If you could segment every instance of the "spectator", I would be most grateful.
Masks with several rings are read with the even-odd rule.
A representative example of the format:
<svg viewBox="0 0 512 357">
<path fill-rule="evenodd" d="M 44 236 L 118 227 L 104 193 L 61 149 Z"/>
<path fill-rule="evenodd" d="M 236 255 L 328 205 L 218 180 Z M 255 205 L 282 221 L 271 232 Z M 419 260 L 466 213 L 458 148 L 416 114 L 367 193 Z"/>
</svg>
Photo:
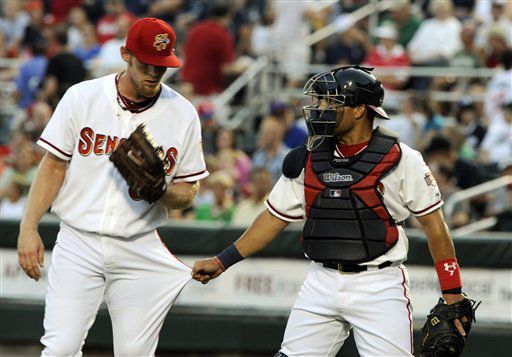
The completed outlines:
<svg viewBox="0 0 512 357">
<path fill-rule="evenodd" d="M 456 117 L 457 122 L 460 126 L 463 131 L 468 143 L 470 144 L 474 151 L 478 151 L 479 148 L 486 134 L 487 129 L 481 124 L 479 115 L 476 108 L 475 103 L 471 100 L 466 100 L 459 102 Z"/>
<path fill-rule="evenodd" d="M 418 30 L 408 45 L 408 52 L 412 63 L 417 66 L 445 66 L 455 55 L 462 47 L 460 39 L 461 24 L 459 20 L 452 16 L 453 6 L 450 0 L 432 0 L 429 6 L 430 12 L 436 16 L 423 21 Z M 417 80 L 414 85 L 415 89 L 424 90 L 429 86 L 430 82 L 428 79 L 422 78 Z"/>
<path fill-rule="evenodd" d="M 487 216 L 494 216 L 497 220 L 496 225 L 491 229 L 494 231 L 512 232 L 512 188 L 510 185 L 501 188 L 495 192 L 490 200 L 489 208 L 487 212 Z M 502 165 L 500 165 L 501 171 L 500 176 L 512 175 L 512 158 L 508 158 L 510 159 Z"/>
<path fill-rule="evenodd" d="M 379 41 L 377 45 L 370 50 L 364 62 L 371 67 L 409 67 L 410 64 L 408 56 L 405 50 L 397 41 L 398 35 L 396 29 L 391 25 L 384 25 L 376 29 L 375 34 Z M 388 89 L 395 90 L 402 89 L 406 83 L 408 79 L 407 75 L 396 70 L 393 74 L 380 75 L 380 79 L 385 87 Z"/>
<path fill-rule="evenodd" d="M 199 103 L 197 107 L 197 111 L 201 122 L 202 139 L 203 151 L 205 155 L 210 155 L 214 154 L 215 150 L 215 135 L 218 130 L 218 126 L 215 117 L 215 109 L 213 103 L 209 101 L 204 101 Z"/>
<path fill-rule="evenodd" d="M 463 68 L 475 68 L 480 66 L 481 61 L 478 53 L 474 43 L 475 38 L 476 26 L 475 21 L 468 20 L 463 24 L 462 29 L 460 33 L 460 39 L 463 46 L 461 50 L 456 53 L 454 57 L 450 61 L 450 66 L 454 67 Z"/>
<path fill-rule="evenodd" d="M 123 0 L 104 0 L 104 8 L 105 14 L 99 20 L 96 25 L 97 34 L 99 43 L 103 44 L 109 40 L 115 38 L 118 33 L 118 24 L 119 26 L 118 18 L 123 15 L 128 17 L 130 19 L 130 23 L 135 21 L 137 18 L 131 13 L 126 10 Z"/>
<path fill-rule="evenodd" d="M 310 22 L 315 21 L 321 21 L 320 15 L 316 10 L 314 2 L 298 1 L 294 2 L 286 1 L 274 1 L 270 3 L 273 8 L 273 12 L 275 16 L 273 28 L 273 33 L 275 37 L 274 42 L 276 47 L 275 55 L 281 69 L 286 75 L 290 86 L 297 86 L 302 84 L 311 60 L 311 48 L 305 41 L 311 30 Z"/>
<path fill-rule="evenodd" d="M 368 37 L 366 33 L 355 26 L 353 26 L 341 33 L 341 34 L 335 42 L 327 46 L 325 60 L 327 64 L 336 65 L 340 65 L 361 64 L 366 56 L 367 50 L 369 47 Z"/>
<path fill-rule="evenodd" d="M 5 36 L 4 48 L 7 57 L 17 57 L 22 40 L 24 35 L 25 29 L 28 25 L 30 21 L 29 17 L 25 11 L 21 11 L 21 2 L 15 1 L 2 1 L 0 5 L 2 8 L 2 18 L 0 18 L 0 30 Z"/>
<path fill-rule="evenodd" d="M 191 83 L 193 87 L 193 91 L 195 95 L 207 96 L 213 94 L 221 92 L 225 86 L 225 75 L 232 72 L 235 68 L 233 64 L 235 57 L 235 51 L 233 38 L 227 29 L 231 20 L 231 12 L 229 6 L 219 5 L 215 5 L 211 11 L 210 18 L 199 22 L 190 29 L 185 40 L 184 51 L 184 64 L 181 73 L 183 81 Z"/>
<path fill-rule="evenodd" d="M 155 17 L 159 18 L 167 22 L 171 23 L 175 23 L 176 18 L 180 11 L 184 6 L 186 1 L 182 0 L 176 0 L 172 1 L 164 0 L 152 0 L 148 5 L 147 12 L 148 16 Z"/>
<path fill-rule="evenodd" d="M 46 70 L 43 89 L 41 93 L 41 100 L 47 101 L 54 109 L 60 100 L 69 87 L 84 80 L 86 76 L 86 70 L 81 60 L 73 54 L 68 51 L 67 46 L 67 32 L 58 29 L 55 34 L 56 49 L 56 53 L 48 62 Z"/>
<path fill-rule="evenodd" d="M 497 117 L 501 117 L 501 106 L 505 103 L 512 100 L 512 49 L 507 49 L 501 56 L 501 61 L 502 67 L 492 78 L 488 83 L 484 101 L 484 113 L 485 115 L 491 123 L 495 121 Z"/>
<path fill-rule="evenodd" d="M 258 135 L 258 148 L 253 156 L 253 167 L 264 167 L 268 169 L 271 175 L 272 180 L 272 184 L 275 184 L 281 176 L 282 168 L 282 163 L 286 155 L 289 151 L 283 143 L 285 128 L 283 124 L 274 118 L 266 118 L 261 124 Z"/>
<path fill-rule="evenodd" d="M 47 50 L 47 43 L 44 39 L 38 42 L 31 43 L 30 50 L 32 57 L 21 66 L 15 82 L 16 89 L 14 93 L 15 100 L 16 100 L 19 107 L 25 109 L 29 107 L 34 101 L 44 79 L 47 65 L 47 59 L 45 55 Z"/>
<path fill-rule="evenodd" d="M 94 71 L 97 76 L 120 72 L 125 68 L 126 64 L 121 56 L 120 47 L 125 45 L 127 34 L 132 22 L 131 17 L 124 15 L 119 15 L 116 20 L 116 27 L 117 31 L 114 38 L 110 39 L 103 44 L 96 60 L 94 63 Z"/>
<path fill-rule="evenodd" d="M 83 62 L 86 69 L 91 70 L 93 66 L 94 61 L 100 53 L 101 49 L 101 45 L 98 43 L 94 26 L 91 24 L 86 24 L 81 30 L 81 35 L 83 40 L 81 46 L 75 49 L 73 53 Z"/>
<path fill-rule="evenodd" d="M 42 101 L 35 102 L 30 108 L 28 120 L 24 122 L 23 128 L 26 132 L 30 134 L 33 141 L 37 141 L 50 119 L 53 112 L 51 108 L 47 103 Z"/>
<path fill-rule="evenodd" d="M 504 33 L 505 39 L 509 46 L 512 45 L 512 35 L 510 31 L 512 24 L 511 20 L 507 16 L 505 7 L 507 2 L 506 0 L 491 0 L 489 1 L 481 1 L 477 2 L 475 11 L 476 10 L 477 12 L 479 7 L 484 6 L 489 7 L 489 11 L 485 18 L 481 19 L 482 23 L 477 32 L 476 40 L 476 44 L 482 54 L 489 51 L 489 31 L 494 28 L 495 30 Z"/>
<path fill-rule="evenodd" d="M 430 167 L 434 176 L 444 201 L 447 202 L 452 195 L 460 190 L 455 186 L 453 176 L 453 171 L 449 168 L 441 164 L 442 165 L 434 165 Z M 467 199 L 456 204 L 449 218 L 450 228 L 455 228 L 463 226 L 469 223 L 470 217 L 470 206 Z"/>
<path fill-rule="evenodd" d="M 393 0 L 393 6 L 391 10 L 391 18 L 396 28 L 399 35 L 398 38 L 398 43 L 406 48 L 420 26 L 422 20 L 417 16 L 411 12 L 411 5 L 409 0 Z"/>
<path fill-rule="evenodd" d="M 486 162 L 497 164 L 502 164 L 507 161 L 512 157 L 512 100 L 502 106 L 502 113 L 501 118 L 494 120 L 491 124 L 485 136 L 481 145 L 481 151 L 482 149 L 481 157 Z"/>
<path fill-rule="evenodd" d="M 262 56 L 271 57 L 276 47 L 275 43 L 276 37 L 274 34 L 274 27 L 275 15 L 273 7 L 267 2 L 265 5 L 260 21 L 253 26 L 251 34 L 251 54 L 257 57 Z"/>
<path fill-rule="evenodd" d="M 418 148 L 421 152 L 428 145 L 434 136 L 440 133 L 444 127 L 446 120 L 443 116 L 438 113 L 438 110 L 435 109 L 436 103 L 430 100 L 424 100 L 424 99 L 420 101 L 420 108 L 421 112 L 425 118 L 424 126 L 421 130 L 421 135 L 420 139 L 418 143 Z"/>
<path fill-rule="evenodd" d="M 488 38 L 488 52 L 484 53 L 484 57 L 483 61 L 486 67 L 493 68 L 499 64 L 501 56 L 509 49 L 506 37 L 507 30 L 503 30 L 499 25 L 494 25 L 493 27 L 489 28 L 487 36 Z M 507 31 L 510 32 L 510 29 Z"/>
<path fill-rule="evenodd" d="M 197 206 L 195 209 L 195 220 L 220 221 L 227 223 L 231 222 L 234 208 L 232 191 L 231 190 L 234 184 L 232 177 L 227 173 L 223 171 L 216 171 L 207 178 L 208 185 L 211 189 L 214 196 L 214 201 L 212 205 L 207 203 Z"/>
<path fill-rule="evenodd" d="M 9 219 L 18 219 L 18 220 L 22 218 L 24 209 L 26 204 L 26 196 L 23 195 L 23 185 L 19 183 L 13 178 L 7 185 L 5 194 L 0 203 L 0 220 Z"/>
<path fill-rule="evenodd" d="M 270 111 L 270 117 L 275 119 L 283 123 L 285 127 L 285 133 L 284 142 L 287 147 L 291 149 L 305 144 L 308 136 L 307 125 L 306 127 L 305 121 L 300 120 L 296 120 L 296 118 L 292 107 L 287 103 L 279 101 L 271 102 Z"/>
<path fill-rule="evenodd" d="M 31 0 L 26 4 L 26 8 L 29 15 L 30 20 L 29 24 L 25 28 L 22 43 L 23 47 L 29 47 L 36 43 L 46 40 L 45 35 L 46 32 L 44 18 L 44 5 L 42 1 L 38 0 Z"/>
<path fill-rule="evenodd" d="M 218 170 L 222 170 L 230 174 L 237 184 L 241 187 L 249 182 L 250 178 L 251 166 L 252 166 L 250 158 L 242 151 L 237 149 L 232 130 L 227 128 L 219 128 L 216 132 L 214 137 L 215 147 L 214 155 L 217 167 Z"/>
<path fill-rule="evenodd" d="M 23 193 L 26 194 L 35 176 L 37 170 L 36 163 L 36 157 L 31 144 L 27 144 L 21 146 L 15 147 L 14 160 L 12 166 L 4 170 L 0 180 L 2 185 L 10 182 L 14 180 L 23 186 Z M 0 187 L 0 198 L 5 196 L 7 194 L 6 187 Z"/>
<path fill-rule="evenodd" d="M 451 123 L 445 126 L 442 131 L 442 135 L 450 139 L 453 149 L 457 154 L 459 158 L 464 159 L 468 161 L 473 162 L 476 156 L 476 153 L 472 146 L 468 143 L 464 132 L 462 128 L 456 123 Z"/>
<path fill-rule="evenodd" d="M 266 168 L 258 168 L 253 171 L 251 176 L 250 195 L 247 199 L 242 200 L 235 206 L 232 220 L 232 224 L 248 226 L 255 220 L 258 215 L 266 209 L 265 201 L 272 187 L 272 183 L 270 174 Z"/>
<path fill-rule="evenodd" d="M 400 140 L 414 149 L 418 149 L 419 146 L 422 129 L 425 125 L 426 119 L 424 115 L 419 112 L 413 96 L 408 96 L 401 102 L 401 111 L 398 115 L 393 115 L 390 120 L 378 120 L 378 124 L 386 128 L 399 134 Z"/>
<path fill-rule="evenodd" d="M 67 0 L 65 1 L 49 1 L 49 5 L 50 15 L 54 23 L 59 24 L 66 21 L 70 15 L 70 12 L 80 6 L 81 0 Z"/>
<path fill-rule="evenodd" d="M 69 14 L 69 21 L 70 25 L 68 29 L 68 37 L 69 49 L 73 52 L 78 49 L 84 47 L 84 40 L 83 33 L 86 27 L 92 25 L 89 21 L 86 14 L 85 10 L 81 7 L 74 7 Z"/>
<path fill-rule="evenodd" d="M 459 189 L 465 189 L 481 183 L 484 181 L 482 173 L 476 165 L 466 160 L 459 158 L 458 154 L 452 147 L 451 141 L 447 137 L 440 135 L 433 137 L 428 147 L 426 148 L 425 153 L 427 157 L 427 165 L 443 165 L 448 169 L 452 171 L 455 182 L 454 183 Z"/>
</svg>

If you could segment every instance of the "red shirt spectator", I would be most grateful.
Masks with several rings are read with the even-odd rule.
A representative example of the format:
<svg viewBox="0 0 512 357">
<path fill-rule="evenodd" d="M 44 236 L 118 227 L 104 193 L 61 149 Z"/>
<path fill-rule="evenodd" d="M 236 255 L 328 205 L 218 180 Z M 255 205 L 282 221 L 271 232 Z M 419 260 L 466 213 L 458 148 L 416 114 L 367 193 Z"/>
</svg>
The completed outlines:
<svg viewBox="0 0 512 357">
<path fill-rule="evenodd" d="M 106 14 L 100 18 L 96 26 L 98 43 L 102 44 L 109 40 L 114 38 L 118 32 L 118 28 L 117 21 L 118 17 L 124 15 L 130 18 L 132 23 L 137 20 L 137 17 L 125 9 L 123 1 L 117 0 L 106 0 L 104 4 L 104 8 Z"/>
<path fill-rule="evenodd" d="M 370 50 L 364 62 L 367 65 L 374 67 L 396 67 L 400 66 L 407 67 L 411 65 L 407 54 L 405 50 L 401 45 L 397 43 L 398 34 L 394 28 L 388 25 L 389 26 L 383 26 L 376 29 L 376 36 L 379 40 L 379 44 Z M 403 73 L 396 72 L 392 75 L 384 75 L 380 76 L 383 84 L 386 88 L 393 89 L 401 89 L 404 85 L 407 79 L 406 75 Z"/>
<path fill-rule="evenodd" d="M 53 15 L 55 23 L 60 23 L 66 21 L 70 12 L 72 8 L 80 6 L 81 0 L 68 0 L 64 1 L 50 1 L 50 11 L 51 15 Z"/>
<path fill-rule="evenodd" d="M 224 79 L 223 66 L 233 61 L 235 56 L 234 41 L 231 35 L 220 21 L 210 20 L 205 20 L 192 27 L 186 38 L 184 48 L 184 64 L 182 68 L 182 79 L 187 82 L 191 83 L 194 89 L 194 93 L 200 95 L 208 95 L 222 91 L 224 87 Z"/>
</svg>

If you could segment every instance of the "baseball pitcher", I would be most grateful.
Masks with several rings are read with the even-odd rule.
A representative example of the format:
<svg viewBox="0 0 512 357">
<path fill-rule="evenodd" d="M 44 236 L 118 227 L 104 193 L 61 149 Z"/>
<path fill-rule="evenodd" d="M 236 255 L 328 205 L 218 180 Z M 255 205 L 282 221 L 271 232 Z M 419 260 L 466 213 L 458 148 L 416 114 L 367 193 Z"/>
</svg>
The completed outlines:
<svg viewBox="0 0 512 357">
<path fill-rule="evenodd" d="M 30 190 L 26 211 L 21 223 L 18 241 L 19 264 L 34 281 L 40 278 L 45 248 L 37 231 L 38 222 L 50 206 L 61 222 L 48 273 L 49 282 L 44 320 L 43 356 L 79 356 L 87 334 L 94 321 L 101 302 L 105 299 L 113 325 L 114 353 L 118 356 L 153 356 L 157 346 L 159 333 L 168 310 L 190 278 L 190 268 L 181 262 L 168 251 L 155 230 L 167 221 L 168 209 L 189 207 L 196 194 L 199 180 L 208 175 L 201 150 L 200 123 L 194 107 L 182 96 L 161 82 L 167 67 L 180 67 L 180 62 L 173 50 L 175 35 L 173 29 L 165 22 L 155 18 L 142 18 L 132 25 L 127 36 L 126 46 L 121 47 L 121 54 L 127 65 L 124 72 L 80 83 L 70 88 L 62 99 L 37 143 L 47 151 L 39 167 L 37 176 Z"/>
</svg>

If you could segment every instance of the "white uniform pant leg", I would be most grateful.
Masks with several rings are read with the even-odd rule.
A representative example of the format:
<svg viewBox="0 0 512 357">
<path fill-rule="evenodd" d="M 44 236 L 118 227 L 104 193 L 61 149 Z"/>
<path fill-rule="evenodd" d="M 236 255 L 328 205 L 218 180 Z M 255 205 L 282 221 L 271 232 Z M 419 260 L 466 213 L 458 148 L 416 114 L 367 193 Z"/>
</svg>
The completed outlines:
<svg viewBox="0 0 512 357">
<path fill-rule="evenodd" d="M 409 281 L 405 267 L 390 267 L 374 271 L 360 273 L 350 283 L 350 289 L 357 292 L 350 295 L 344 316 L 353 328 L 354 336 L 358 351 L 361 356 L 412 356 L 413 343 L 412 334 L 412 309 L 408 293 Z"/>
<path fill-rule="evenodd" d="M 319 267 L 317 263 L 312 264 L 306 280 L 302 286 L 297 299 L 292 309 L 286 328 L 280 351 L 290 357 L 297 356 L 335 356 L 342 346 L 349 334 L 350 326 L 342 318 L 339 313 L 336 292 L 339 286 L 334 275 L 326 269 Z"/>
<path fill-rule="evenodd" d="M 81 350 L 86 336 L 95 319 L 103 295 L 105 282 L 102 273 L 101 248 L 99 238 L 81 236 L 68 228 L 62 227 L 58 235 L 56 244 L 52 253 L 52 261 L 49 269 L 44 324 L 45 333 L 40 342 L 45 346 L 42 356 L 81 356 Z"/>
<path fill-rule="evenodd" d="M 113 265 L 107 268 L 107 277 L 106 300 L 112 321 L 114 341 L 114 356 L 153 356 L 157 347 L 159 334 L 165 318 L 170 308 L 185 285 L 191 279 L 190 268 L 173 256 L 162 243 L 155 231 L 135 239 L 111 239 L 107 242 L 113 255 Z"/>
</svg>

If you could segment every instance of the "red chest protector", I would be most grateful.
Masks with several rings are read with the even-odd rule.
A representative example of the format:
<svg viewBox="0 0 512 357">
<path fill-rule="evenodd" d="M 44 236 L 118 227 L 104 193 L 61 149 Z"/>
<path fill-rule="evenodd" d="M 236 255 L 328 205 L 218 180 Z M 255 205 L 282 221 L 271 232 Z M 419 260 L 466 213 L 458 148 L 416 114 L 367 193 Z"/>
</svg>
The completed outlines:
<svg viewBox="0 0 512 357">
<path fill-rule="evenodd" d="M 395 168 L 401 158 L 401 150 L 397 138 L 377 128 L 373 134 L 366 149 L 357 155 L 349 158 L 339 158 L 334 156 L 334 140 L 326 140 L 309 154 L 306 161 L 304 185 L 305 191 L 307 220 L 303 229 L 302 245 L 305 252 L 312 260 L 322 262 L 359 263 L 370 261 L 384 254 L 396 244 L 398 237 L 396 224 L 384 204 L 382 195 L 378 190 L 378 185 L 381 179 Z"/>
</svg>

